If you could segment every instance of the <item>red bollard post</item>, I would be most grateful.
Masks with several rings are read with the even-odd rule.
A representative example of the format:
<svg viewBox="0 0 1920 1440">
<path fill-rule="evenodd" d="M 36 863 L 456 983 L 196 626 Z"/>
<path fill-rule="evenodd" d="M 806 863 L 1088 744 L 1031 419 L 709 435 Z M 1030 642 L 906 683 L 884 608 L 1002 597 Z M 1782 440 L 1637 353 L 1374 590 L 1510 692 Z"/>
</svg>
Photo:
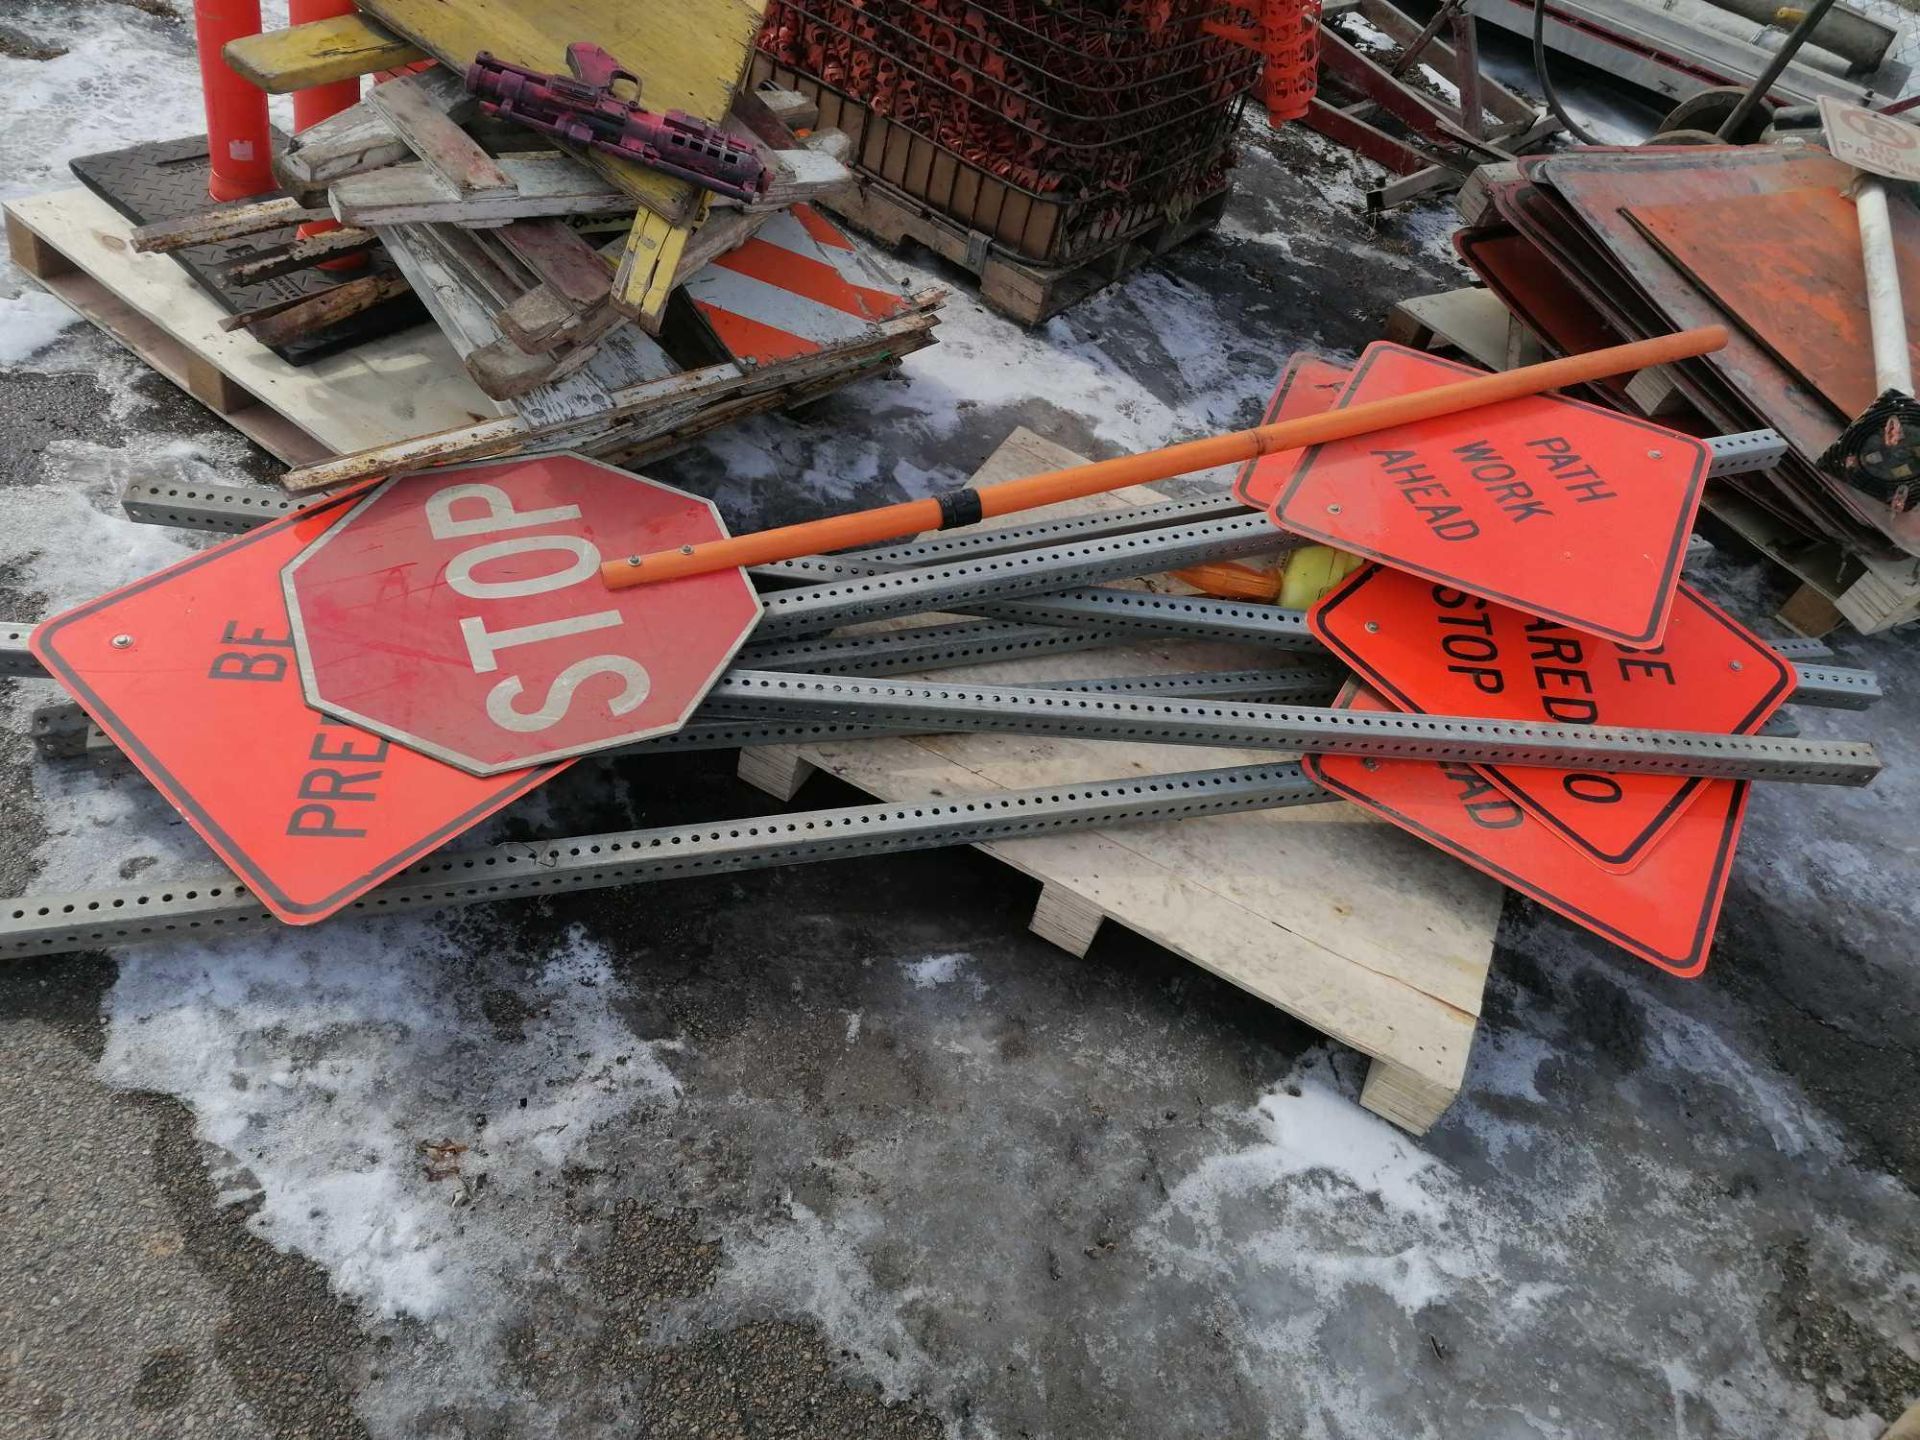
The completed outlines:
<svg viewBox="0 0 1920 1440">
<path fill-rule="evenodd" d="M 209 193 L 212 199 L 226 203 L 275 189 L 271 166 L 271 143 L 266 94 L 230 69 L 221 52 L 228 41 L 259 33 L 261 27 L 260 0 L 195 0 L 195 31 L 201 71 L 211 167 Z"/>
<path fill-rule="evenodd" d="M 294 129 L 297 133 L 358 103 L 360 96 L 360 77 L 348 79 L 295 92 L 293 96 Z M 352 0 L 289 0 L 289 24 L 298 25 L 354 13 L 357 7 Z M 336 272 L 363 268 L 367 262 L 364 255 L 356 254 L 321 263 L 320 268 Z M 337 221 L 325 220 L 302 224 L 297 232 L 302 238 L 338 228 Z"/>
<path fill-rule="evenodd" d="M 360 97 L 360 81 L 357 76 L 348 79 L 295 92 L 293 99 L 294 128 L 296 133 L 357 103 Z M 352 0 L 289 0 L 289 23 L 294 26 L 355 13 L 357 7 Z"/>
</svg>

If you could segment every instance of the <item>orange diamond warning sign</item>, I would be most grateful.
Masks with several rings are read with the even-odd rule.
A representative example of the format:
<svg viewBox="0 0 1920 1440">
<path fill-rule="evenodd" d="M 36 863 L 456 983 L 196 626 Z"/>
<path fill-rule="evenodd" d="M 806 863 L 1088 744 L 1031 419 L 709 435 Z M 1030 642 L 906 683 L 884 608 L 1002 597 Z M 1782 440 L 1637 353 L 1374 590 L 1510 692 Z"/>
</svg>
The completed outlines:
<svg viewBox="0 0 1920 1440">
<path fill-rule="evenodd" d="M 1515 608 L 1630 645 L 1655 644 L 1662 636 L 1711 455 L 1701 441 L 1619 413 L 1554 396 L 1534 396 L 1313 447 L 1300 454 L 1270 510 L 1281 527 Z M 1454 382 L 1477 371 L 1400 345 L 1370 345 L 1339 401 L 1342 408 Z"/>
<path fill-rule="evenodd" d="M 481 779 L 310 708 L 304 699 L 280 579 L 282 568 L 350 509 L 355 494 L 261 527 L 56 617 L 35 629 L 31 650 L 271 912 L 293 925 L 318 921 L 558 772 L 560 764 Z"/>
<path fill-rule="evenodd" d="M 1534 816 L 1496 788 L 1475 767 L 1450 763 L 1326 755 L 1305 757 L 1303 764 L 1316 783 L 1388 820 L 1647 961 L 1681 978 L 1703 972 L 1723 900 L 1749 791 L 1746 783 L 1713 779 L 1641 865 L 1628 874 L 1610 873 L 1586 862 L 1565 845 L 1549 843 Z M 1351 689 L 1336 703 L 1358 709 L 1392 710 L 1379 696 Z"/>
<path fill-rule="evenodd" d="M 1370 565 L 1316 605 L 1308 618 L 1315 635 L 1388 701 L 1408 711 L 1542 722 L 1752 734 L 1788 698 L 1795 683 L 1794 670 L 1760 639 L 1689 587 L 1680 586 L 1664 644 L 1650 649 L 1629 648 L 1402 572 Z M 1641 863 L 1708 783 L 1688 777 L 1486 766 L 1488 780 L 1595 864 L 1627 871 Z"/>
<path fill-rule="evenodd" d="M 1262 417 L 1262 424 L 1271 424 L 1332 410 L 1353 371 L 1305 351 L 1292 355 Z M 1249 462 L 1237 473 L 1233 493 L 1245 504 L 1263 509 L 1270 506 L 1299 457 L 1294 452 L 1278 451 Z"/>
</svg>

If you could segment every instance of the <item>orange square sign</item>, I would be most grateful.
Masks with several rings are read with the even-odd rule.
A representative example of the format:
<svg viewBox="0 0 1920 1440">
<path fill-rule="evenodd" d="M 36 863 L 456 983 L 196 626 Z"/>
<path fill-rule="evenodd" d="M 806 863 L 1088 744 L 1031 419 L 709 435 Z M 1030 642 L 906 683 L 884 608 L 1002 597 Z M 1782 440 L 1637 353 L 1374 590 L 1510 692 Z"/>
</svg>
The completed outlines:
<svg viewBox="0 0 1920 1440">
<path fill-rule="evenodd" d="M 1760 639 L 1689 587 L 1681 585 L 1663 645 L 1633 649 L 1399 571 L 1369 565 L 1316 605 L 1308 618 L 1314 633 L 1370 686 L 1398 707 L 1417 712 L 1563 724 L 1624 726 L 1744 734 L 1758 730 L 1792 692 L 1794 670 Z M 1485 768 L 1486 778 L 1594 864 L 1623 872 L 1637 867 L 1709 783 L 1696 778 L 1510 766 Z"/>
<path fill-rule="evenodd" d="M 1711 455 L 1702 441 L 1614 411 L 1554 396 L 1534 396 L 1313 447 L 1299 454 L 1269 513 L 1284 528 L 1509 606 L 1630 645 L 1655 645 L 1663 634 Z M 1342 408 L 1451 383 L 1480 372 L 1403 346 L 1381 343 L 1368 347 L 1339 401 Z"/>
<path fill-rule="evenodd" d="M 1349 755 L 1306 756 L 1302 764 L 1317 783 L 1412 833 L 1654 965 L 1686 979 L 1704 971 L 1729 877 L 1749 791 L 1746 782 L 1711 780 L 1658 847 L 1630 874 L 1609 873 L 1584 861 L 1566 846 L 1547 842 L 1540 823 L 1472 766 L 1428 761 L 1379 760 Z M 1392 710 L 1380 697 L 1351 686 L 1336 704 L 1358 709 Z"/>
<path fill-rule="evenodd" d="M 554 775 L 569 761 L 481 779 L 311 708 L 304 696 L 279 575 L 286 564 L 347 513 L 358 491 L 231 539 L 126 587 L 78 606 L 36 628 L 32 652 L 268 909 L 284 922 L 303 925 L 323 918 Z"/>
</svg>

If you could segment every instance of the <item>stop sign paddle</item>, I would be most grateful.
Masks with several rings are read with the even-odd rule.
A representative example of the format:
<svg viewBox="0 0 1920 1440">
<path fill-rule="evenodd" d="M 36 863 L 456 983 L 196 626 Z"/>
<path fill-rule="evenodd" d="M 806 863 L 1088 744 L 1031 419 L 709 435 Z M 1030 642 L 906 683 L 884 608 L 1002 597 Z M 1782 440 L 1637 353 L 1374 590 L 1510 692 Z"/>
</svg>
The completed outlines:
<svg viewBox="0 0 1920 1440">
<path fill-rule="evenodd" d="M 744 572 L 729 570 L 613 595 L 598 580 L 604 550 L 626 553 L 638 534 L 646 547 L 672 548 L 725 538 L 725 527 L 710 501 L 573 454 L 553 455 L 399 475 L 384 483 L 284 569 L 283 586 L 305 692 L 312 706 L 477 775 L 488 776 L 678 730 L 755 626 L 761 605 Z"/>
</svg>

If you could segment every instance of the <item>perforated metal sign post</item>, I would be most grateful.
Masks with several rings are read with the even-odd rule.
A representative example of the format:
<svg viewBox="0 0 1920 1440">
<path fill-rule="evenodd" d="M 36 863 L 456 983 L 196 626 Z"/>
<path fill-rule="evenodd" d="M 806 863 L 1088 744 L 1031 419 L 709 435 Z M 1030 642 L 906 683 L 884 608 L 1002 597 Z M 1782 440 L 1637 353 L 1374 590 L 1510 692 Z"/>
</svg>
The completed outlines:
<svg viewBox="0 0 1920 1440">
<path fill-rule="evenodd" d="M 718 512 L 706 500 L 579 456 L 557 455 L 401 475 L 384 483 L 286 568 L 283 586 L 307 697 L 315 707 L 475 774 L 491 775 L 678 730 L 731 659 L 762 614 L 760 602 L 744 573 L 728 571 L 613 594 L 600 583 L 602 544 L 666 548 L 726 537 Z"/>
<path fill-rule="evenodd" d="M 1306 415 L 1322 413 L 1334 407 L 1353 371 L 1305 351 L 1291 356 L 1262 418 L 1262 424 L 1272 424 Z M 1279 451 L 1247 463 L 1236 475 L 1232 493 L 1246 504 L 1264 510 L 1272 504 L 1299 458 L 1294 452 Z"/>
<path fill-rule="evenodd" d="M 1270 512 L 1277 525 L 1509 606 L 1630 645 L 1658 644 L 1663 632 L 1711 456 L 1706 443 L 1632 417 L 1556 396 L 1537 396 L 1311 448 L 1300 454 Z M 1454 382 L 1476 370 L 1403 347 L 1379 342 L 1367 349 L 1339 401 L 1342 407 Z"/>
<path fill-rule="evenodd" d="M 303 698 L 280 588 L 282 567 L 345 513 L 355 495 L 275 521 L 52 619 L 33 631 L 32 652 L 274 915 L 295 925 L 324 918 L 548 778 L 560 767 L 548 766 L 482 780 L 313 710 Z"/>
<path fill-rule="evenodd" d="M 1705 969 L 1750 789 L 1745 781 L 1712 780 L 1644 863 L 1628 874 L 1610 873 L 1586 862 L 1565 845 L 1549 843 L 1540 824 L 1474 767 L 1448 763 L 1326 755 L 1304 757 L 1304 768 L 1317 782 L 1658 967 L 1682 978 L 1697 976 Z M 1350 690 L 1337 704 L 1357 710 L 1388 711 L 1393 707 L 1370 692 Z"/>
<path fill-rule="evenodd" d="M 1729 734 L 1754 734 L 1795 689 L 1795 669 L 1738 622 L 1682 584 L 1662 646 L 1635 650 L 1388 568 L 1370 565 L 1318 603 L 1308 617 L 1313 632 L 1371 687 L 1402 709 L 1418 713 L 1479 714 L 1498 719 L 1635 727 L 1651 726 Z M 1485 770 L 1489 781 L 1594 864 L 1627 872 L 1645 861 L 1708 782 L 1681 777 L 1496 766 Z"/>
</svg>

